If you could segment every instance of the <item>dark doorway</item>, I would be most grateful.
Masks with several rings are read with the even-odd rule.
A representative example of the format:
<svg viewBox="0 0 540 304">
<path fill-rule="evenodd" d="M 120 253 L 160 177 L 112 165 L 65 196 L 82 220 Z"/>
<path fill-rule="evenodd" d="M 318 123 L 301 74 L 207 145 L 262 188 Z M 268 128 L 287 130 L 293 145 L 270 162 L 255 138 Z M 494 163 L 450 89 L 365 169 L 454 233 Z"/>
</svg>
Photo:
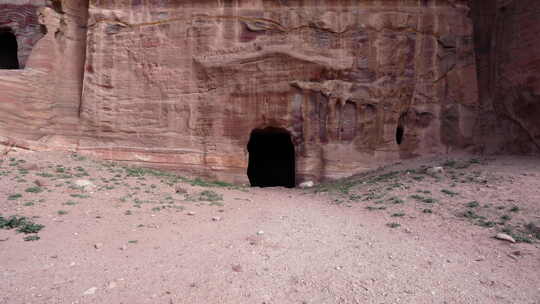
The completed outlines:
<svg viewBox="0 0 540 304">
<path fill-rule="evenodd" d="M 9 29 L 0 29 L 0 69 L 19 69 L 19 64 L 17 52 L 18 52 L 18 46 L 17 42 L 16 37 Z"/>
<path fill-rule="evenodd" d="M 264 129 L 256 129 L 252 131 L 248 145 L 249 158 L 248 171 L 247 173 L 252 187 L 269 187 L 280 186 L 292 188 L 295 187 L 295 153 L 290 134 L 285 129 L 273 128 L 269 127 Z"/>
<path fill-rule="evenodd" d="M 403 126 L 398 126 L 396 129 L 396 141 L 399 146 L 402 142 L 404 133 L 404 129 Z"/>
<path fill-rule="evenodd" d="M 399 146 L 400 145 L 402 144 L 405 131 L 404 127 L 406 119 L 407 113 L 407 112 L 401 114 L 398 120 L 398 125 L 397 123 L 395 138 L 396 136 L 396 142 Z"/>
</svg>

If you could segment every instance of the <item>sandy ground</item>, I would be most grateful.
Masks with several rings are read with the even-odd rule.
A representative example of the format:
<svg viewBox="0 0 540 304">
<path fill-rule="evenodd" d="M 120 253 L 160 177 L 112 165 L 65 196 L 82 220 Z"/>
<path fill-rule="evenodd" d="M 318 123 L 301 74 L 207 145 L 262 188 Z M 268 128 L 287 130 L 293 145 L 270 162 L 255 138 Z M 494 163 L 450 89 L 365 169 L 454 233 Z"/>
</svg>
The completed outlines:
<svg viewBox="0 0 540 304">
<path fill-rule="evenodd" d="M 390 166 L 346 180 L 309 189 L 255 188 L 210 185 L 187 179 L 180 180 L 143 170 L 127 170 L 123 167 L 68 154 L 13 152 L 6 156 L 0 168 L 0 214 L 5 217 L 13 215 L 25 216 L 46 227 L 38 233 L 39 241 L 23 241 L 27 235 L 11 230 L 0 229 L 0 303 L 343 303 L 540 303 L 540 245 L 529 223 L 540 225 L 540 158 L 502 157 L 487 159 L 422 159 Z M 512 243 L 492 238 L 503 230 L 524 242 Z M 444 173 L 426 174 L 422 168 L 442 165 Z M 89 181 L 91 185 L 77 186 Z"/>
</svg>

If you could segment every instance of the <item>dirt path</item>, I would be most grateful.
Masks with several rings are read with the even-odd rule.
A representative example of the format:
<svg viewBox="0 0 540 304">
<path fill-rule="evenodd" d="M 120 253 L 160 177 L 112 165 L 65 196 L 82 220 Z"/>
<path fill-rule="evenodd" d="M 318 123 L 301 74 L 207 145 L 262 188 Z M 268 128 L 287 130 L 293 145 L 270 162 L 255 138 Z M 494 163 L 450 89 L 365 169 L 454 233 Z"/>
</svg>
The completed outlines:
<svg viewBox="0 0 540 304">
<path fill-rule="evenodd" d="M 464 160 L 446 163 L 442 174 L 428 175 L 417 170 L 421 165 L 433 166 L 445 160 L 419 160 L 382 169 L 371 174 L 308 190 L 275 188 L 255 189 L 206 184 L 197 180 L 178 180 L 149 170 L 131 170 L 60 153 L 11 153 L 0 167 L 0 214 L 26 216 L 44 226 L 37 241 L 23 241 L 25 235 L 11 230 L 0 230 L 0 303 L 384 303 L 540 303 L 540 246 L 533 233 L 528 235 L 524 225 L 538 222 L 540 214 L 540 160 L 529 158 L 502 158 L 487 160 Z M 494 239 L 495 234 L 510 226 L 513 235 L 531 243 L 511 243 Z M 81 180 L 93 184 L 81 187 Z"/>
</svg>

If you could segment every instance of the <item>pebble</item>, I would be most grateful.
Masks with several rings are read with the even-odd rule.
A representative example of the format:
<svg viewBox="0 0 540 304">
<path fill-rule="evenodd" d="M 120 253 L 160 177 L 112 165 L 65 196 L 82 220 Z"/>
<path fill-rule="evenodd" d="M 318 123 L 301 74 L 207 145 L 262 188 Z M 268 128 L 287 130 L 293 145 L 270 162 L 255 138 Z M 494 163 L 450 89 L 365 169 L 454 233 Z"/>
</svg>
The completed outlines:
<svg viewBox="0 0 540 304">
<path fill-rule="evenodd" d="M 83 179 L 79 179 L 74 181 L 74 185 L 84 188 L 86 190 L 92 190 L 96 188 L 96 185 L 92 182 L 89 180 Z"/>
<path fill-rule="evenodd" d="M 179 194 L 186 194 L 188 191 L 180 185 L 175 185 L 175 192 Z"/>
<path fill-rule="evenodd" d="M 186 214 L 192 216 L 196 214 L 195 212 L 191 211 L 190 211 Z"/>
<path fill-rule="evenodd" d="M 263 235 L 264 233 L 265 232 L 261 230 L 257 232 L 257 235 Z"/>
<path fill-rule="evenodd" d="M 126 246 L 125 244 L 121 246 L 120 249 L 121 250 L 123 251 L 127 250 L 127 244 Z"/>
<path fill-rule="evenodd" d="M 113 289 L 117 287 L 117 283 L 113 281 L 111 281 L 110 283 L 109 281 L 107 288 L 109 289 Z"/>
<path fill-rule="evenodd" d="M 42 187 L 47 186 L 47 182 L 45 180 L 41 179 L 37 179 L 34 181 L 34 185 L 35 184 L 40 187 Z"/>
<path fill-rule="evenodd" d="M 515 239 L 510 236 L 510 235 L 502 233 L 498 233 L 495 237 L 496 239 L 508 241 L 512 243 L 516 243 Z"/>
<path fill-rule="evenodd" d="M 213 217 L 212 220 L 213 221 L 220 221 L 221 219 L 222 218 L 215 216 L 217 217 Z"/>
<path fill-rule="evenodd" d="M 479 256 L 474 260 L 479 262 L 481 261 L 484 261 L 485 259 L 485 257 L 483 256 Z"/>
<path fill-rule="evenodd" d="M 90 288 L 83 293 L 83 295 L 91 295 L 95 294 L 96 290 L 97 292 L 97 287 L 92 287 Z"/>
<path fill-rule="evenodd" d="M 301 188 L 310 188 L 314 186 L 314 182 L 312 181 L 306 181 L 299 184 L 300 189 Z"/>
<path fill-rule="evenodd" d="M 103 243 L 96 243 L 95 245 L 94 243 L 94 248 L 97 249 L 101 249 L 103 247 Z"/>
<path fill-rule="evenodd" d="M 232 270 L 236 272 L 242 272 L 243 270 L 241 265 L 237 264 L 238 265 L 232 265 Z"/>
<path fill-rule="evenodd" d="M 443 173 L 444 171 L 443 167 L 431 167 L 433 168 L 429 168 L 425 171 L 429 174 L 432 174 Z"/>
</svg>

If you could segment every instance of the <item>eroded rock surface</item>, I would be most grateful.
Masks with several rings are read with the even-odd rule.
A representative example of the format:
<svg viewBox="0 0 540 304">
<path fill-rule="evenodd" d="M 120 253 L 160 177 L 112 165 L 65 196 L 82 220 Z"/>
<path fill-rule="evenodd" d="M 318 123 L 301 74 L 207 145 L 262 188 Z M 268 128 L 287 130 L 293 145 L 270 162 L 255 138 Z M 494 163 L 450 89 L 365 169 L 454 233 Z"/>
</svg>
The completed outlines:
<svg viewBox="0 0 540 304">
<path fill-rule="evenodd" d="M 499 151 L 506 141 L 486 141 L 485 136 L 504 112 L 512 122 L 497 129 L 503 139 L 514 134 L 509 128 L 529 137 L 514 140 L 527 147 L 537 145 L 540 127 L 531 114 L 537 104 L 538 87 L 532 71 L 522 82 L 516 79 L 514 88 L 532 88 L 502 100 L 497 106 L 506 104 L 505 110 L 488 109 L 480 85 L 485 85 L 485 72 L 492 64 L 475 41 L 481 40 L 472 27 L 485 28 L 477 7 L 466 1 L 262 1 L 124 1 L 120 2 L 72 0 L 52 3 L 46 2 L 37 10 L 47 34 L 35 45 L 25 70 L 0 72 L 0 97 L 6 101 L 0 104 L 0 133 L 5 140 L 35 148 L 73 149 L 107 158 L 181 170 L 237 182 L 245 182 L 249 158 L 247 147 L 252 131 L 270 127 L 288 132 L 294 145 L 296 182 L 344 176 L 391 161 L 427 154 L 461 151 Z M 515 59 L 523 66 L 530 63 L 527 59 Z M 513 61 L 509 60 L 506 71 L 512 72 Z M 506 53 L 518 52 L 508 45 Z M 10 0 L 21 9 L 24 3 Z M 510 92 L 500 87 L 498 92 Z"/>
</svg>

